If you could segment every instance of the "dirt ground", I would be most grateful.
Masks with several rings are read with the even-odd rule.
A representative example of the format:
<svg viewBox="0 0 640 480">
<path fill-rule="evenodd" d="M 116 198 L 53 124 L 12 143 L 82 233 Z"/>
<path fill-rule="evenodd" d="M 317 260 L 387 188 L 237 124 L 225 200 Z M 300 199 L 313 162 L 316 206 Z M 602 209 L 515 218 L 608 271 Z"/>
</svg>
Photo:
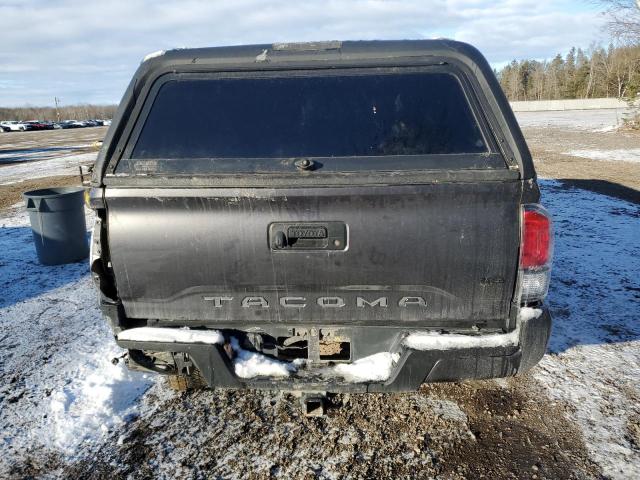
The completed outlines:
<svg viewBox="0 0 640 480">
<path fill-rule="evenodd" d="M 0 210 L 5 209 L 21 201 L 23 192 L 46 187 L 55 187 L 75 185 L 81 185 L 80 175 L 69 175 L 69 170 L 73 173 L 78 172 L 77 166 L 70 168 L 66 165 L 42 171 L 42 167 L 60 158 L 73 158 L 97 152 L 99 145 L 107 131 L 107 127 L 92 128 L 4 133 L 0 135 Z M 24 173 L 16 175 L 16 167 L 20 167 Z M 33 173 L 29 175 L 29 168 L 33 168 Z M 54 174 L 48 175 L 49 170 Z M 58 175 L 54 173 L 66 173 Z"/>
<path fill-rule="evenodd" d="M 534 159 L 537 173 L 540 177 L 562 180 L 571 185 L 609 195 L 636 203 L 640 203 L 640 163 L 636 162 L 595 160 L 568 155 L 564 152 L 575 150 L 587 150 L 594 148 L 601 150 L 634 149 L 640 148 L 640 132 L 629 131 L 601 132 L 555 129 L 535 127 L 524 127 L 523 131 Z"/>
<path fill-rule="evenodd" d="M 27 460 L 10 473 L 17 478 L 36 476 L 43 471 L 53 471 L 62 478 L 88 478 L 105 479 L 134 477 L 138 479 L 165 478 L 206 478 L 210 472 L 217 472 L 217 478 L 432 478 L 458 479 L 481 478 L 555 479 L 601 478 L 600 470 L 589 458 L 578 430 L 566 418 L 566 410 L 555 402 L 539 402 L 538 387 L 527 376 L 500 382 L 426 385 L 418 392 L 410 394 L 357 394 L 332 396 L 327 416 L 320 418 L 302 417 L 298 400 L 288 394 L 263 392 L 201 391 L 188 393 L 166 400 L 149 395 L 148 399 L 159 411 L 171 413 L 135 420 L 118 442 L 106 444 L 88 460 L 69 464 L 52 455 L 44 462 L 40 459 Z M 175 425 L 188 425 L 188 435 L 175 434 Z M 171 469 L 158 472 L 158 463 L 172 465 Z"/>
<path fill-rule="evenodd" d="M 12 184 L 4 185 L 0 185 L 0 210 L 7 208 L 21 201 L 22 199 L 22 193 L 29 191 L 47 187 L 80 186 L 81 182 L 79 176 L 56 176 L 30 180 Z"/>
</svg>

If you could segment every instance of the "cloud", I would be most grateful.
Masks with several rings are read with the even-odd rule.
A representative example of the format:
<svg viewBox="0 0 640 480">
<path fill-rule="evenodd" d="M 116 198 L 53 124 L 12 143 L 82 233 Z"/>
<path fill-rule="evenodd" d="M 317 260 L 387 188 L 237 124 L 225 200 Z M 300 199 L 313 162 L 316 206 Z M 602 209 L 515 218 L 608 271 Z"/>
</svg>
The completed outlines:
<svg viewBox="0 0 640 480">
<path fill-rule="evenodd" d="M 61 97 L 64 103 L 87 102 L 117 102 L 141 58 L 149 52 L 168 48 L 333 39 L 391 39 L 448 37 L 470 42 L 476 46 L 495 64 L 522 57 L 546 58 L 567 50 L 573 45 L 586 46 L 598 37 L 602 20 L 597 13 L 571 1 L 531 0 L 482 1 L 478 0 L 427 1 L 417 0 L 309 0 L 302 2 L 290 0 L 250 0 L 216 1 L 188 0 L 180 2 L 159 0 L 87 2 L 83 0 L 61 0 L 53 2 L 3 0 L 0 6 L 0 81 L 4 86 L 0 91 L 0 105 L 51 104 L 54 96 Z"/>
</svg>

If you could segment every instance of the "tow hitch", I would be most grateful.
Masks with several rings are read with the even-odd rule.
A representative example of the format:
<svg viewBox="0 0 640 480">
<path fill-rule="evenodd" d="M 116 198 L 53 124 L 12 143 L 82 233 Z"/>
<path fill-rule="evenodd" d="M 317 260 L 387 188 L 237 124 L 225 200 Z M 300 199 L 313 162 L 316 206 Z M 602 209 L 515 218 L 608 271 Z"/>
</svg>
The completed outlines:
<svg viewBox="0 0 640 480">
<path fill-rule="evenodd" d="M 325 393 L 313 392 L 315 393 L 302 393 L 300 398 L 303 411 L 304 415 L 310 417 L 320 417 L 325 415 L 326 411 L 326 405 L 327 399 Z"/>
</svg>

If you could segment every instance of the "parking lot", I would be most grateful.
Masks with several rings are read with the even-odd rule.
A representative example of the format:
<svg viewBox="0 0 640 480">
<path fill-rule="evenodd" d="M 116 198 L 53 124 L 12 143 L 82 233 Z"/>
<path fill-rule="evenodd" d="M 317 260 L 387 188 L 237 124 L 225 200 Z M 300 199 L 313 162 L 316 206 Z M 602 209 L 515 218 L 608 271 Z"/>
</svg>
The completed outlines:
<svg viewBox="0 0 640 480">
<path fill-rule="evenodd" d="M 640 245 L 637 238 L 640 215 L 640 134 L 618 129 L 617 113 L 608 111 L 582 111 L 567 113 L 531 112 L 518 117 L 535 158 L 545 204 L 555 217 L 556 249 L 549 303 L 555 320 L 549 354 L 526 376 L 502 380 L 429 385 L 412 394 L 335 395 L 326 417 L 308 419 L 301 414 L 297 399 L 288 394 L 268 392 L 204 391 L 180 394 L 167 390 L 162 378 L 127 371 L 121 363 L 114 365 L 109 361 L 120 353 L 100 315 L 85 263 L 46 268 L 37 263 L 27 217 L 20 204 L 20 191 L 56 183 L 78 183 L 77 164 L 91 162 L 97 152 L 90 146 L 105 135 L 105 128 L 0 134 L 0 164 L 0 186 L 0 252 L 1 283 L 0 304 L 0 476 L 7 478 L 58 476 L 73 478 L 270 478 L 369 478 L 373 477 L 464 478 L 640 478 Z"/>
</svg>

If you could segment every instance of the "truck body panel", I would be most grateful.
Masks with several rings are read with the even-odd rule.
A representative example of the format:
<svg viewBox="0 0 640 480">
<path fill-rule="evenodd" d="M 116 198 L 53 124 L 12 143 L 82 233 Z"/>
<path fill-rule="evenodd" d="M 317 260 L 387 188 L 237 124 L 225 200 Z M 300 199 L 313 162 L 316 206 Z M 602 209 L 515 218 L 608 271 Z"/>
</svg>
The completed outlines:
<svg viewBox="0 0 640 480">
<path fill-rule="evenodd" d="M 130 367 L 189 377 L 200 371 L 209 386 L 299 389 L 314 391 L 397 391 L 417 388 L 422 382 L 515 375 L 532 367 L 545 352 L 551 321 L 541 302 L 546 292 L 552 247 L 549 214 L 536 205 L 540 196 L 531 157 L 509 105 L 484 57 L 472 47 L 452 40 L 384 42 L 315 42 L 169 51 L 143 62 L 125 93 L 94 167 L 90 200 L 98 215 L 92 243 L 91 268 L 101 293 L 101 307 L 111 323 L 119 345 L 129 350 Z M 259 373 L 242 378 L 236 362 L 255 354 L 284 365 L 286 379 Z M 326 373 L 373 358 L 388 362 L 386 375 L 357 379 Z M 184 341 L 185 336 L 170 333 L 185 328 L 208 333 L 212 342 Z M 525 246 L 529 258 L 546 259 L 523 270 L 521 256 Z M 426 343 L 407 342 L 410 335 L 422 335 Z M 523 295 L 523 285 L 538 287 Z"/>
<path fill-rule="evenodd" d="M 157 189 L 153 192 L 120 190 L 109 192 L 106 199 L 112 264 L 125 310 L 130 317 L 188 321 L 203 324 L 253 322 L 380 324 L 399 322 L 414 326 L 456 327 L 477 325 L 506 328 L 516 279 L 519 241 L 519 182 L 449 183 L 420 186 L 333 188 L 258 191 L 194 190 Z M 268 236 L 269 225 L 278 222 L 320 226 L 337 219 L 348 228 L 346 245 L 339 250 L 286 248 L 278 251 L 271 248 Z M 371 302 L 383 298 L 384 306 L 358 306 L 358 298 Z M 281 298 L 297 297 L 283 306 Z M 263 299 L 248 304 L 246 298 Z M 226 297 L 216 303 L 215 297 Z"/>
</svg>

